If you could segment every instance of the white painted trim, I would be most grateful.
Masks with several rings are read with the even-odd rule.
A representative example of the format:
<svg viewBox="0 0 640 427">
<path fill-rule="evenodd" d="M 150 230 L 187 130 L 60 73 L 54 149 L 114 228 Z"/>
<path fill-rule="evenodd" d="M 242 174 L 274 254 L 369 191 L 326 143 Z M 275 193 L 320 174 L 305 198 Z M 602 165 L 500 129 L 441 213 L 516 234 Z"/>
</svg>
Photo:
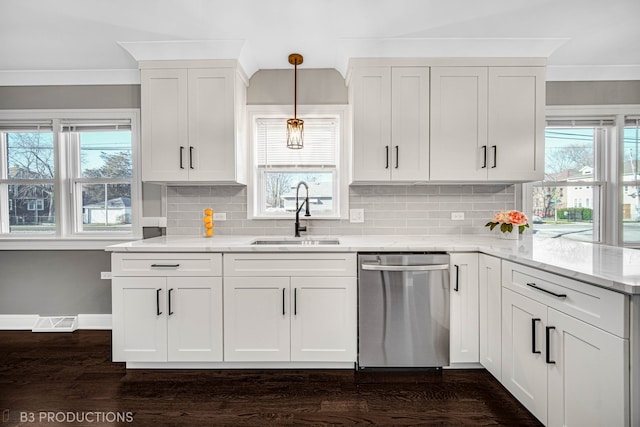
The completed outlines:
<svg viewBox="0 0 640 427">
<path fill-rule="evenodd" d="M 126 84 L 135 85 L 140 85 L 140 73 L 138 69 L 103 69 L 101 70 L 0 70 L 0 86 L 32 86 L 55 85 L 122 85 Z"/>
<path fill-rule="evenodd" d="M 39 319 L 39 315 L 35 314 L 29 315 L 0 315 L 0 330 L 31 330 Z"/>
<path fill-rule="evenodd" d="M 125 239 L 110 239 L 106 240 L 88 239 L 46 239 L 6 238 L 0 239 L 0 250 L 37 250 L 41 251 L 52 250 L 105 250 L 108 246 L 138 240 L 142 237 L 129 237 Z"/>
<path fill-rule="evenodd" d="M 126 369 L 354 369 L 355 361 L 351 362 L 126 362 Z"/>
<path fill-rule="evenodd" d="M 604 66 L 588 65 L 577 66 L 571 65 L 564 66 L 560 65 L 547 65 L 546 81 L 605 81 L 628 80 L 640 80 L 640 65 L 608 65 Z"/>
<path fill-rule="evenodd" d="M 26 315 L 0 315 L 0 330 L 32 330 L 40 317 L 38 314 L 30 314 Z M 112 324 L 112 314 L 79 314 L 77 329 L 88 329 L 111 330 Z"/>
<path fill-rule="evenodd" d="M 78 325 L 77 329 L 105 330 L 112 330 L 112 314 L 78 314 Z"/>
</svg>

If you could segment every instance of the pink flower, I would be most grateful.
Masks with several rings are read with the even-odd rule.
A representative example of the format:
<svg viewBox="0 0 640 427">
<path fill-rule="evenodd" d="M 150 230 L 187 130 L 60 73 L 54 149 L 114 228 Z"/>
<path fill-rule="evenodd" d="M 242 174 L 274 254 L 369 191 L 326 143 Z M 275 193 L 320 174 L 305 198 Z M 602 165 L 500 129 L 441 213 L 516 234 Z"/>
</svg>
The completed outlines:
<svg viewBox="0 0 640 427">
<path fill-rule="evenodd" d="M 518 226 L 528 224 L 528 220 L 525 214 L 522 213 L 518 211 L 512 210 L 514 211 L 509 211 L 508 216 L 508 223 L 510 223 L 516 226 Z"/>
</svg>

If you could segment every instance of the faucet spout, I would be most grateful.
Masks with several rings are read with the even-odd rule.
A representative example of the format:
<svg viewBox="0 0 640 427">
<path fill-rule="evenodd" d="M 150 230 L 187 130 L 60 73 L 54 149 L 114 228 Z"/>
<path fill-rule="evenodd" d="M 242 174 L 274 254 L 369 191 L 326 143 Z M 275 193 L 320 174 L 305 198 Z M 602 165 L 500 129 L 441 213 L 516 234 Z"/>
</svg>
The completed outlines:
<svg viewBox="0 0 640 427">
<path fill-rule="evenodd" d="M 300 237 L 300 231 L 307 231 L 306 226 L 301 226 L 299 216 L 301 210 L 303 206 L 306 206 L 304 217 L 311 217 L 309 207 L 309 190 L 308 186 L 305 181 L 300 181 L 296 188 L 296 208 L 294 230 L 294 237 Z M 299 190 L 302 185 L 305 187 L 306 193 L 305 199 L 303 201 L 301 205 L 299 202 Z"/>
</svg>

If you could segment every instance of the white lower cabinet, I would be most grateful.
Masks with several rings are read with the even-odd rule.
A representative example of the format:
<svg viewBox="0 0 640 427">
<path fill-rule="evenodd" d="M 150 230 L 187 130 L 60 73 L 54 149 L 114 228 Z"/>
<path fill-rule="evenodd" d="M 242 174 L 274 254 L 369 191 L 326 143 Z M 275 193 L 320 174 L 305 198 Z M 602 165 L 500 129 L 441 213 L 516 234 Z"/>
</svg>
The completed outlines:
<svg viewBox="0 0 640 427">
<path fill-rule="evenodd" d="M 508 262 L 503 260 L 502 319 L 502 384 L 546 426 L 630 426 L 628 325 L 624 321 L 628 306 L 627 296 Z M 591 318 L 597 325 L 588 323 Z"/>
<path fill-rule="evenodd" d="M 222 285 L 220 277 L 114 277 L 112 286 L 113 314 L 113 361 L 143 362 L 183 361 L 222 361 Z"/>
<path fill-rule="evenodd" d="M 225 254 L 224 302 L 224 361 L 236 362 L 355 362 L 357 339 L 357 287 L 355 254 L 288 254 Z"/>
<path fill-rule="evenodd" d="M 479 291 L 479 356 L 480 362 L 496 379 L 501 380 L 502 347 L 501 292 L 501 259 L 484 254 L 479 254 L 479 275 L 478 279 Z"/>
<path fill-rule="evenodd" d="M 221 254 L 189 254 L 113 253 L 112 258 L 112 322 L 113 360 L 131 362 L 209 362 L 222 360 L 223 351 Z"/>
<path fill-rule="evenodd" d="M 478 253 L 450 253 L 450 363 L 479 363 L 478 292 Z"/>
</svg>

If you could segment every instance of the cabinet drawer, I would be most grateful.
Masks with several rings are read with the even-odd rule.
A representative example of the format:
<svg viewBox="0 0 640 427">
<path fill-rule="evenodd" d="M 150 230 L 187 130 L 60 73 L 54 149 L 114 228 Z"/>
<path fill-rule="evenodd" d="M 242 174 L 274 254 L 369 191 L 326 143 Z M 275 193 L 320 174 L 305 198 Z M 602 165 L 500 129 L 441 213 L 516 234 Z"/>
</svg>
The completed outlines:
<svg viewBox="0 0 640 427">
<path fill-rule="evenodd" d="M 502 286 L 538 301 L 569 315 L 623 338 L 629 338 L 629 303 L 626 295 L 533 268 L 502 260 Z"/>
<path fill-rule="evenodd" d="M 224 276 L 285 276 L 289 277 L 312 276 L 357 277 L 356 253 L 315 253 L 311 254 L 305 253 L 224 253 Z"/>
<path fill-rule="evenodd" d="M 222 276 L 222 254 L 193 253 L 113 253 L 111 258 L 112 264 L 112 276 Z"/>
</svg>

